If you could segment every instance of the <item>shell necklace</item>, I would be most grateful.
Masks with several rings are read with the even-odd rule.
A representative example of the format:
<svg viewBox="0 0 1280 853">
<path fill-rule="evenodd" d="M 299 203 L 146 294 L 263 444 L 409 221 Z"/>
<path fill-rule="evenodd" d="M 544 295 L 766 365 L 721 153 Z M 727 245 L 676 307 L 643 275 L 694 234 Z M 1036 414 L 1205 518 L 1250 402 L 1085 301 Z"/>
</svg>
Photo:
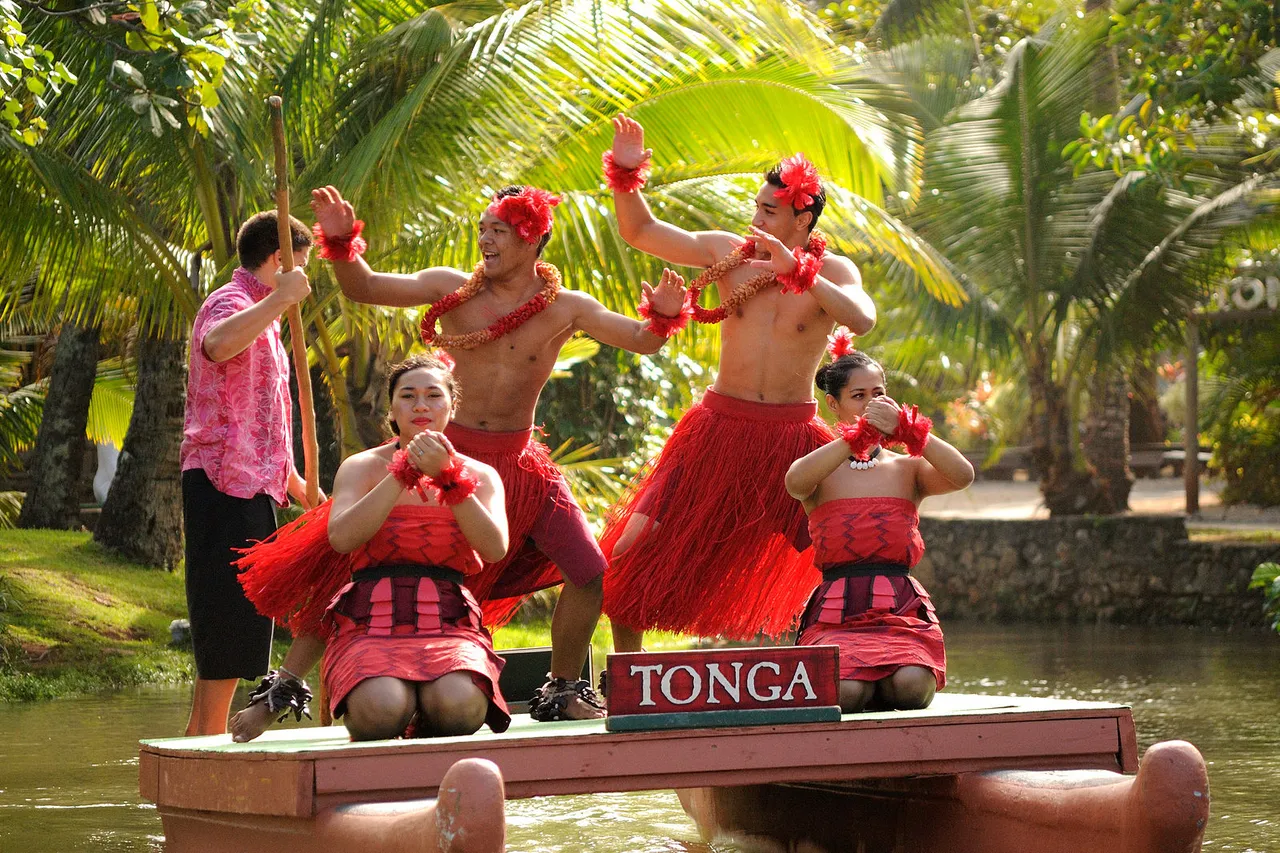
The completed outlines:
<svg viewBox="0 0 1280 853">
<path fill-rule="evenodd" d="M 869 455 L 866 460 L 860 460 L 853 456 L 849 456 L 849 464 L 852 469 L 857 470 L 868 470 L 875 467 L 879 461 L 878 457 L 882 448 L 880 446 L 876 446 Z"/>
</svg>

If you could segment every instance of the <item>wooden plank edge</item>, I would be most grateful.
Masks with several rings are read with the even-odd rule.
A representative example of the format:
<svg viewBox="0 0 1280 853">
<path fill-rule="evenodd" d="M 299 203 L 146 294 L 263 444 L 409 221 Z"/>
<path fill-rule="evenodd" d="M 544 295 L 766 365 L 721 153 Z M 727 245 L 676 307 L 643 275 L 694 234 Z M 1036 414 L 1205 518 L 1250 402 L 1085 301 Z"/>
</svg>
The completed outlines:
<svg viewBox="0 0 1280 853">
<path fill-rule="evenodd" d="M 753 727 L 841 721 L 841 711 L 838 705 L 796 708 L 756 709 L 738 709 L 691 712 L 674 712 L 643 714 L 611 715 L 606 718 L 606 730 L 612 732 L 627 732 L 697 728 Z"/>
</svg>

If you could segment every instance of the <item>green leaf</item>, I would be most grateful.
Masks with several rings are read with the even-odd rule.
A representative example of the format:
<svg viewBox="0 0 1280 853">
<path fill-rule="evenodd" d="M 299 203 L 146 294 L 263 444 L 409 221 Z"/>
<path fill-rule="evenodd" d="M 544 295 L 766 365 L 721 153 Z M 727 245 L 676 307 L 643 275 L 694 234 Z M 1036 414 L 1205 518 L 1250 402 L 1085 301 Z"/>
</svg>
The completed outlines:
<svg viewBox="0 0 1280 853">
<path fill-rule="evenodd" d="M 122 60 L 115 60 L 112 64 L 114 71 L 127 77 L 139 88 L 145 88 L 145 81 L 143 75 L 135 68 L 130 64 Z"/>
</svg>

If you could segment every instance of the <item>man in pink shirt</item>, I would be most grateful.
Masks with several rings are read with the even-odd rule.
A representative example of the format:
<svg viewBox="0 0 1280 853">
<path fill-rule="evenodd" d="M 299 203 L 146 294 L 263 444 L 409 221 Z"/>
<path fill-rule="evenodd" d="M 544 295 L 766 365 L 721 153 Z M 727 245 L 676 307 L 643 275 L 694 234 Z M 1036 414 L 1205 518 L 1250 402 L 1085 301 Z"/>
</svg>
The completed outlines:
<svg viewBox="0 0 1280 853">
<path fill-rule="evenodd" d="M 289 494 L 305 504 L 305 485 L 293 465 L 288 357 L 280 339 L 280 315 L 311 292 L 303 270 L 312 241 L 307 227 L 291 217 L 292 245 L 300 268 L 281 274 L 276 212 L 262 212 L 243 223 L 236 238 L 240 267 L 233 272 L 232 281 L 210 294 L 197 313 L 192 332 L 181 461 L 186 555 L 186 584 L 197 676 L 187 735 L 224 734 L 237 679 L 253 679 L 268 669 L 272 634 L 272 620 L 259 615 L 244 595 L 233 564 L 238 549 L 269 536 L 276 528 L 274 505 L 287 506 Z"/>
</svg>

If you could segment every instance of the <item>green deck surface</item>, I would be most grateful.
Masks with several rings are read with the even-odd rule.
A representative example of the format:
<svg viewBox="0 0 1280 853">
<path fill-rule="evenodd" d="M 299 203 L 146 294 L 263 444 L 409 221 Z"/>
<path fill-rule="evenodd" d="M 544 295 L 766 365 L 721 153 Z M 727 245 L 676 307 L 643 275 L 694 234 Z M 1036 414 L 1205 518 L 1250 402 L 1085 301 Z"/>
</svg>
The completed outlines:
<svg viewBox="0 0 1280 853">
<path fill-rule="evenodd" d="M 229 735 L 154 739 L 143 740 L 142 744 L 160 749 L 218 753 L 288 754 L 334 750 L 355 751 L 372 748 L 385 749 L 389 746 L 431 743 L 471 742 L 494 743 L 525 739 L 556 737 L 625 737 L 626 733 L 606 732 L 604 720 L 543 723 L 534 721 L 526 715 L 516 715 L 508 732 L 496 734 L 485 727 L 471 736 L 406 741 L 395 740 L 351 742 L 344 727 L 297 727 L 271 730 L 250 743 L 232 743 Z M 1102 702 L 1086 702 L 1045 698 L 939 693 L 929 708 L 917 711 L 873 712 L 843 715 L 840 721 L 824 724 L 834 726 L 852 723 L 888 723 L 926 718 L 1055 713 L 1068 715 L 1072 712 L 1122 710 L 1128 706 Z M 692 735 L 701 729 L 685 729 Z"/>
</svg>

